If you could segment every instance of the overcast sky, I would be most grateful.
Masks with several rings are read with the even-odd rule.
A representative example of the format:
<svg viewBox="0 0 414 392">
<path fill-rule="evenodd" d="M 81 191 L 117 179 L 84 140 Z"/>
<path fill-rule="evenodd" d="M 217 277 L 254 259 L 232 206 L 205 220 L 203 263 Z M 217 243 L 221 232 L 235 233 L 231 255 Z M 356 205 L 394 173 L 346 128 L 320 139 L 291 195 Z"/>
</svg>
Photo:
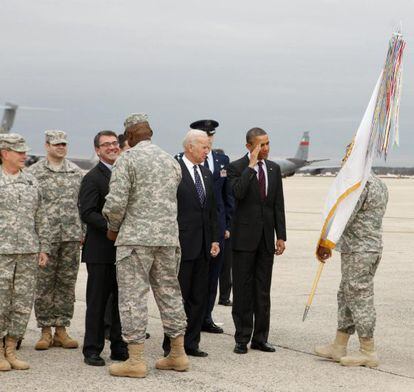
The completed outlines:
<svg viewBox="0 0 414 392">
<path fill-rule="evenodd" d="M 403 89 L 400 114 L 400 148 L 390 151 L 389 164 L 414 166 L 414 79 L 413 70 L 414 2 L 410 0 L 365 1 L 361 0 L 244 1 L 238 0 L 154 0 L 150 1 L 118 0 L 25 1 L 13 0 L 0 4 L 0 102 L 10 101 L 21 105 L 60 108 L 58 112 L 18 111 L 13 131 L 22 133 L 36 152 L 42 151 L 44 129 L 65 129 L 70 137 L 70 154 L 86 157 L 92 155 L 92 139 L 98 130 L 111 129 L 121 132 L 124 118 L 131 112 L 145 112 L 149 114 L 155 142 L 171 153 L 182 150 L 180 144 L 190 122 L 203 118 L 213 118 L 220 122 L 215 143 L 234 158 L 244 153 L 244 135 L 250 127 L 259 126 L 268 131 L 271 141 L 271 156 L 287 157 L 293 155 L 303 131 L 310 131 L 311 141 L 310 158 L 330 157 L 337 160 L 357 129 L 385 59 L 390 36 L 401 20 L 407 45 L 404 61 Z"/>
</svg>

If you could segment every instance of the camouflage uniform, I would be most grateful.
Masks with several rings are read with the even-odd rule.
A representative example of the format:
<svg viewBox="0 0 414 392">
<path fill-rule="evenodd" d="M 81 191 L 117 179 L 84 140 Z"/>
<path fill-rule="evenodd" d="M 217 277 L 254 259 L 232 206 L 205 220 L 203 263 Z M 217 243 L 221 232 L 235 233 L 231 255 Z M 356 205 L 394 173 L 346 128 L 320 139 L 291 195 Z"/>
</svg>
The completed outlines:
<svg viewBox="0 0 414 392">
<path fill-rule="evenodd" d="M 388 197 L 388 192 L 385 184 L 374 175 L 370 176 L 340 240 L 335 248 L 341 252 L 341 262 L 342 278 L 337 296 L 338 302 L 338 330 L 352 335 L 356 330 L 360 338 L 373 338 L 376 319 L 374 303 L 374 286 L 373 279 L 381 258 L 382 250 L 382 220 L 385 213 Z"/>
<path fill-rule="evenodd" d="M 45 268 L 39 268 L 35 304 L 35 311 L 38 327 L 61 326 L 68 327 L 73 316 L 75 297 L 75 288 L 79 266 L 80 252 L 80 241 L 82 237 L 82 226 L 77 205 L 79 189 L 83 174 L 80 168 L 65 158 L 60 168 L 52 167 L 47 159 L 43 159 L 32 166 L 27 170 L 36 177 L 41 187 L 43 192 L 52 235 L 51 251 L 49 261 Z"/>
<path fill-rule="evenodd" d="M 3 171 L 2 165 L 0 163 L 0 338 L 7 335 L 16 339 L 21 339 L 25 332 L 33 304 L 39 252 L 49 253 L 50 231 L 41 190 L 38 183 L 34 177 L 27 173 L 21 172 L 16 176 L 8 176 Z M 17 134 L 8 134 L 1 137 L 0 148 L 6 148 L 3 144 L 3 138 L 13 141 Z M 28 151 L 23 139 L 19 135 L 21 147 L 26 149 L 20 151 Z"/>
<path fill-rule="evenodd" d="M 185 334 L 186 318 L 183 307 L 180 288 L 177 277 L 180 257 L 178 233 L 176 192 L 181 179 L 181 171 L 179 165 L 171 156 L 149 141 L 143 141 L 123 153 L 116 162 L 113 168 L 110 184 L 110 191 L 106 198 L 106 203 L 103 209 L 103 215 L 107 218 L 109 230 L 119 233 L 115 243 L 117 247 L 117 277 L 119 289 L 119 307 L 124 340 L 128 343 L 137 344 L 144 343 L 147 323 L 147 300 L 150 284 L 153 291 L 162 319 L 165 333 L 172 338 Z"/>
</svg>

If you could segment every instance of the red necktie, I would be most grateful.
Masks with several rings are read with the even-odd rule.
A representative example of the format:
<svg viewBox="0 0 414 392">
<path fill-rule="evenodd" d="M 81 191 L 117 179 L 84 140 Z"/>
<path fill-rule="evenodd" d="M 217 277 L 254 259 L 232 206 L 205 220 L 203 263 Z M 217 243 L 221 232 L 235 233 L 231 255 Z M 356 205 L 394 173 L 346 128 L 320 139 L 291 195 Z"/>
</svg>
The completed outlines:
<svg viewBox="0 0 414 392">
<path fill-rule="evenodd" d="M 265 200 L 266 196 L 266 184 L 265 175 L 262 165 L 263 167 L 263 162 L 261 161 L 258 162 L 259 169 L 258 174 L 259 174 L 258 178 L 259 188 L 261 199 L 263 201 Z"/>
</svg>

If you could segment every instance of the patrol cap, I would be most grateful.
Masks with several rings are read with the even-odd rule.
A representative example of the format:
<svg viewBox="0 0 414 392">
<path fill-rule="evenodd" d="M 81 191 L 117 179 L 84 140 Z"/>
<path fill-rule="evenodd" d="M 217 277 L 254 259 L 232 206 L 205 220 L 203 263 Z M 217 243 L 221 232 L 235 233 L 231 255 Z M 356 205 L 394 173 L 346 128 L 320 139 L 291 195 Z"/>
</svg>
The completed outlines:
<svg viewBox="0 0 414 392">
<path fill-rule="evenodd" d="M 20 135 L 16 133 L 9 133 L 7 134 L 0 134 L 0 149 L 4 149 L 11 150 L 18 152 L 26 152 L 30 150 L 30 149 L 27 145 L 24 138 Z"/>
<path fill-rule="evenodd" d="M 130 126 L 142 123 L 148 122 L 148 115 L 144 113 L 134 113 L 132 114 L 131 114 L 125 119 L 124 124 L 125 129 L 129 128 Z"/>
<path fill-rule="evenodd" d="M 48 130 L 44 132 L 46 137 L 46 142 L 53 145 L 62 143 L 67 144 L 67 136 L 65 132 L 61 130 Z"/>
<path fill-rule="evenodd" d="M 215 128 L 216 128 L 220 125 L 217 121 L 213 120 L 209 119 L 211 120 L 199 120 L 194 122 L 190 124 L 190 128 L 192 129 L 196 129 L 201 130 L 207 133 L 208 136 L 212 136 L 216 133 Z"/>
</svg>

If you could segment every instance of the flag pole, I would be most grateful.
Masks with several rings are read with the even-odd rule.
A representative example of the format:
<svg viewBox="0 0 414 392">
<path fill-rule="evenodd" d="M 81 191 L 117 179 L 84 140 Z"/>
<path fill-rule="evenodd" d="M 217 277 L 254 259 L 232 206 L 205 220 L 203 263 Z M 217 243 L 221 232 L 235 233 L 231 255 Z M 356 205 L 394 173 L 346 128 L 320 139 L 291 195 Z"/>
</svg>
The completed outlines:
<svg viewBox="0 0 414 392">
<path fill-rule="evenodd" d="M 307 301 L 304 312 L 303 316 L 302 321 L 305 321 L 306 318 L 313 300 L 314 295 L 316 291 L 317 286 L 325 264 L 324 262 L 319 262 L 319 266 L 315 277 L 313 283 L 312 288 Z"/>
</svg>

